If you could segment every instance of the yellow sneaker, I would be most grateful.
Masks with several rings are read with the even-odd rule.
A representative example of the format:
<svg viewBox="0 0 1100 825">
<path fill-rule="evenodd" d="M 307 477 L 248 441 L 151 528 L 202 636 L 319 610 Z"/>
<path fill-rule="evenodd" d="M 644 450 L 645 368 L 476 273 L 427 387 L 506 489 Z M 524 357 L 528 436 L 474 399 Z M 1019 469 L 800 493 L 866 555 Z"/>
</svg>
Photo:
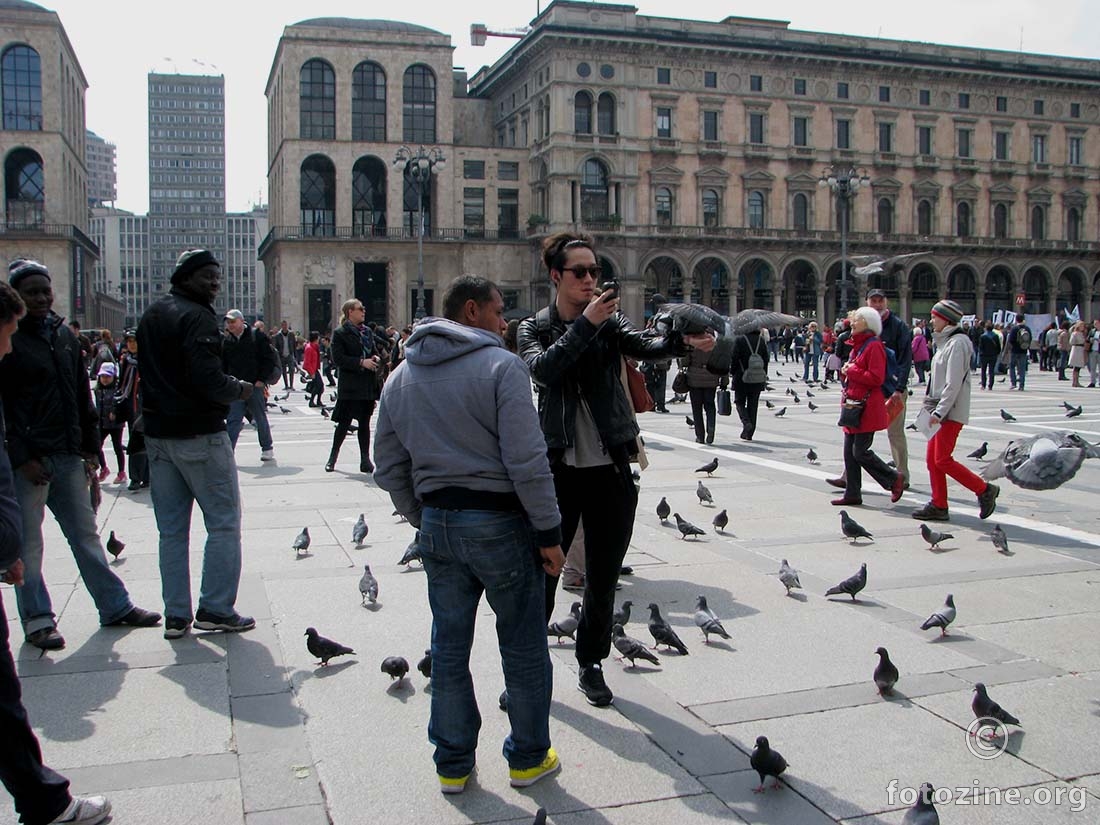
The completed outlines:
<svg viewBox="0 0 1100 825">
<path fill-rule="evenodd" d="M 455 778 L 438 775 L 440 785 L 440 789 L 443 794 L 459 794 L 463 792 L 470 777 L 470 773 L 462 777 Z"/>
<path fill-rule="evenodd" d="M 542 779 L 559 771 L 562 765 L 553 747 L 547 750 L 545 758 L 539 765 L 526 769 L 510 769 L 510 783 L 512 787 L 528 787 Z"/>
</svg>

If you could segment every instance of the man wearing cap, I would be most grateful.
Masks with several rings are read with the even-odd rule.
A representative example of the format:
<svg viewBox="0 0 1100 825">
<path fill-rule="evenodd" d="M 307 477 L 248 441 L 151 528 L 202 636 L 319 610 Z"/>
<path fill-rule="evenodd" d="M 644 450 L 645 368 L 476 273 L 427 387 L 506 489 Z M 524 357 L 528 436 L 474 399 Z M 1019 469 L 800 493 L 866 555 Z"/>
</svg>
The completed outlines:
<svg viewBox="0 0 1100 825">
<path fill-rule="evenodd" d="M 27 642 L 46 651 L 64 648 L 43 574 L 43 517 L 47 505 L 56 518 L 76 560 L 84 583 L 96 606 L 101 624 L 148 627 L 160 624 L 160 614 L 134 606 L 124 585 L 107 563 L 88 493 L 88 476 L 85 466 L 97 468 L 100 443 L 97 418 L 78 340 L 62 318 L 52 311 L 53 297 L 50 275 L 44 264 L 20 258 L 9 265 L 9 280 L 28 308 L 12 338 L 12 353 L 0 363 L 0 388 L 7 425 L 6 445 L 16 477 L 16 495 L 22 511 L 24 583 L 16 589 L 17 603 Z"/>
<path fill-rule="evenodd" d="M 238 309 L 231 309 L 225 316 L 226 333 L 224 337 L 222 352 L 223 369 L 228 374 L 240 380 L 251 382 L 256 389 L 248 400 L 238 399 L 230 404 L 226 425 L 231 444 L 235 448 L 242 427 L 246 409 L 251 413 L 251 419 L 256 425 L 261 451 L 261 461 L 274 461 L 272 436 L 267 416 L 265 399 L 266 379 L 275 368 L 275 353 L 264 334 L 247 326 L 242 312 Z"/>
<path fill-rule="evenodd" d="M 165 613 L 165 639 L 184 637 L 193 618 L 189 565 L 189 534 L 193 504 L 197 502 L 203 514 L 207 535 L 202 568 L 202 582 L 194 626 L 200 630 L 238 632 L 255 627 L 253 618 L 237 614 L 235 607 L 241 569 L 240 500 L 237 469 L 225 422 L 231 402 L 249 399 L 256 389 L 253 382 L 239 380 L 223 372 L 222 337 L 212 305 L 220 287 L 220 265 L 209 251 L 198 249 L 181 253 L 171 279 L 171 290 L 147 309 L 136 332 L 141 359 L 142 405 L 154 511 L 160 536 L 159 555 Z"/>
</svg>

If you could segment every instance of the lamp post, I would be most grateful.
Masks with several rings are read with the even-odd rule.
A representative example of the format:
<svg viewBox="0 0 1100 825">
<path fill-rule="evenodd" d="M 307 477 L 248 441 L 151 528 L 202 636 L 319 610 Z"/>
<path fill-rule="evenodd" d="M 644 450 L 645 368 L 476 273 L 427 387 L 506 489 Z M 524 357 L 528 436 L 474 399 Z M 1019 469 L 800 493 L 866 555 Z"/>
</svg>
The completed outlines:
<svg viewBox="0 0 1100 825">
<path fill-rule="evenodd" d="M 395 155 L 394 167 L 403 171 L 403 183 L 405 178 L 410 176 L 415 183 L 417 191 L 417 259 L 418 267 L 417 276 L 418 292 L 414 320 L 420 320 L 425 316 L 423 246 L 424 223 L 423 204 L 423 196 L 425 185 L 429 183 L 434 168 L 445 163 L 444 153 L 437 147 L 427 149 L 421 145 L 414 150 L 402 145 Z"/>
<path fill-rule="evenodd" d="M 828 166 L 822 173 L 818 183 L 819 188 L 829 187 L 836 196 L 836 203 L 839 214 L 841 243 L 841 272 L 838 284 L 841 290 L 840 303 L 840 313 L 848 313 L 847 240 L 849 207 L 852 198 L 860 188 L 868 186 L 871 182 L 865 170 L 852 167 L 845 167 Z"/>
</svg>

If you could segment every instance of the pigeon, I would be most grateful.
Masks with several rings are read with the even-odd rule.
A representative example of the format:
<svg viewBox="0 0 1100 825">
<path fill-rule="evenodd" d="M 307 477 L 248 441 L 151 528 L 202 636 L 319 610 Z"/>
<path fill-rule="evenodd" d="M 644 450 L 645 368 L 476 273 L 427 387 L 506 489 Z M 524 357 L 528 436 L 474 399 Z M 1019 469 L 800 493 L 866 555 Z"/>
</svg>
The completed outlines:
<svg viewBox="0 0 1100 825">
<path fill-rule="evenodd" d="M 361 604 L 365 604 L 368 599 L 372 605 L 376 603 L 378 595 L 378 583 L 376 579 L 373 575 L 369 565 L 364 565 L 364 572 L 359 583 L 359 588 L 362 598 Z"/>
<path fill-rule="evenodd" d="M 676 521 L 677 527 L 681 534 L 682 540 L 686 540 L 689 535 L 693 536 L 698 535 L 706 535 L 703 530 L 695 525 L 682 519 L 678 513 L 673 513 L 674 517 Z"/>
<path fill-rule="evenodd" d="M 696 492 L 698 498 L 701 504 L 706 503 L 713 504 L 713 498 L 708 488 L 699 479 Z"/>
<path fill-rule="evenodd" d="M 817 463 L 818 455 L 812 447 L 808 449 L 806 456 L 807 460 L 812 464 Z"/>
<path fill-rule="evenodd" d="M 825 596 L 847 594 L 851 596 L 852 602 L 856 601 L 856 595 L 865 588 L 867 581 L 867 565 L 862 563 L 859 572 L 827 590 Z"/>
<path fill-rule="evenodd" d="M 126 544 L 117 538 L 114 531 L 112 530 L 109 535 L 106 545 L 106 549 L 116 560 L 121 553 L 122 553 Z"/>
<path fill-rule="evenodd" d="M 327 409 L 323 407 L 322 406 L 321 412 L 321 414 L 320 412 L 322 418 L 328 420 L 330 417 Z"/>
<path fill-rule="evenodd" d="M 883 647 L 878 647 L 875 652 L 879 657 L 879 662 L 876 666 L 873 673 L 873 679 L 880 695 L 892 694 L 894 686 L 899 678 L 899 672 L 895 665 L 891 662 L 887 649 Z"/>
<path fill-rule="evenodd" d="M 364 513 L 360 513 L 357 521 L 353 527 L 352 536 L 352 540 L 355 544 L 357 548 L 361 547 L 364 540 L 369 532 L 369 528 L 366 522 Z"/>
<path fill-rule="evenodd" d="M 655 325 L 659 324 L 673 331 L 690 334 L 698 334 L 708 331 L 715 331 L 722 335 L 727 329 L 727 319 L 707 305 L 686 302 L 688 303 L 665 303 L 658 308 L 653 320 Z"/>
<path fill-rule="evenodd" d="M 303 528 L 293 541 L 292 547 L 296 552 L 296 556 L 300 555 L 302 552 L 306 552 L 310 546 L 311 542 L 308 526 Z"/>
<path fill-rule="evenodd" d="M 766 400 L 765 401 L 766 408 L 770 410 L 775 408 L 775 404 L 769 400 L 764 399 Z"/>
<path fill-rule="evenodd" d="M 943 607 L 938 611 L 931 614 L 921 626 L 921 630 L 926 630 L 939 627 L 941 630 L 941 636 L 947 635 L 947 627 L 956 619 L 956 609 L 954 603 L 952 594 L 948 594 Z"/>
<path fill-rule="evenodd" d="M 906 425 L 905 429 L 907 430 L 914 431 L 914 432 L 918 430 L 916 423 L 911 423 L 907 425 Z"/>
<path fill-rule="evenodd" d="M 744 335 L 763 328 L 776 329 L 786 326 L 797 327 L 805 322 L 801 317 L 775 311 L 755 308 L 747 308 L 730 317 L 727 331 L 734 335 Z"/>
<path fill-rule="evenodd" d="M 697 468 L 695 472 L 706 472 L 709 478 L 717 468 L 720 460 L 716 456 L 714 459 L 701 467 Z"/>
<path fill-rule="evenodd" d="M 382 661 L 380 670 L 391 677 L 391 682 L 394 680 L 401 681 L 409 671 L 409 665 L 407 661 L 404 657 L 396 656 L 387 657 Z"/>
<path fill-rule="evenodd" d="M 886 258 L 880 255 L 865 255 L 849 256 L 848 261 L 855 265 L 851 271 L 862 278 L 881 274 L 892 275 L 902 270 L 911 259 L 933 254 L 929 251 L 923 251 L 898 255 Z"/>
<path fill-rule="evenodd" d="M 901 825 L 940 825 L 940 819 L 933 803 L 934 789 L 930 783 L 925 782 L 920 787 L 918 797 L 915 803 L 904 815 Z"/>
<path fill-rule="evenodd" d="M 796 392 L 792 392 L 791 394 L 793 400 L 795 404 L 799 404 L 800 402 L 800 398 Z"/>
<path fill-rule="evenodd" d="M 782 417 L 786 414 L 787 408 L 788 407 L 784 407 L 779 410 L 779 411 L 774 413 L 775 417 Z"/>
<path fill-rule="evenodd" d="M 286 415 L 291 413 L 291 409 L 281 405 L 280 404 L 279 408 L 282 414 Z"/>
<path fill-rule="evenodd" d="M 686 395 L 674 393 L 672 399 L 668 402 L 673 404 L 680 403 L 684 403 L 687 399 Z"/>
<path fill-rule="evenodd" d="M 336 393 L 334 392 L 330 394 L 330 400 L 335 403 L 337 399 Z"/>
<path fill-rule="evenodd" d="M 688 655 L 688 650 L 673 629 L 661 616 L 658 605 L 651 602 L 648 606 L 650 613 L 648 628 L 656 643 L 652 649 L 656 649 L 663 644 L 670 648 L 676 649 L 681 655 Z"/>
<path fill-rule="evenodd" d="M 1006 477 L 1015 485 L 1028 489 L 1041 490 L 1054 489 L 1073 478 L 1086 458 L 1100 458 L 1100 445 L 1091 444 L 1076 432 L 1050 430 L 1010 442 L 998 457 L 987 464 L 982 473 L 983 477 L 989 480 Z"/>
<path fill-rule="evenodd" d="M 972 711 L 977 719 L 991 719 L 1001 723 L 1005 726 L 1012 725 L 1020 727 L 1021 721 L 1005 710 L 996 702 L 989 697 L 986 687 L 983 683 L 976 683 L 974 688 L 975 695 L 972 701 Z"/>
<path fill-rule="evenodd" d="M 613 613 L 613 624 L 618 624 L 625 627 L 629 620 L 630 614 L 630 610 L 633 604 L 631 600 L 625 600 L 619 609 Z"/>
<path fill-rule="evenodd" d="M 1067 402 L 1063 400 L 1064 401 L 1060 402 L 1062 407 L 1066 410 L 1070 410 L 1074 409 L 1073 405 L 1072 405 Z"/>
<path fill-rule="evenodd" d="M 765 780 L 769 775 L 775 779 L 773 789 L 781 788 L 778 777 L 787 769 L 787 762 L 779 752 L 772 749 L 766 736 L 759 736 L 756 740 L 756 745 L 750 757 L 750 765 L 758 774 L 760 778 L 760 785 L 752 790 L 757 793 L 763 792 L 765 787 Z"/>
<path fill-rule="evenodd" d="M 557 622 L 550 623 L 547 628 L 547 636 L 556 636 L 558 644 L 561 644 L 562 637 L 567 637 L 575 641 L 575 634 L 580 622 L 581 612 L 581 602 L 575 601 L 571 606 L 569 615 Z"/>
<path fill-rule="evenodd" d="M 630 659 L 630 667 L 636 667 L 635 658 L 641 658 L 654 664 L 660 665 L 658 657 L 649 651 L 643 642 L 626 635 L 622 624 L 615 622 L 612 629 L 612 639 L 615 647 L 624 659 Z"/>
<path fill-rule="evenodd" d="M 704 634 L 704 643 L 709 644 L 709 634 L 713 633 L 724 639 L 730 639 L 729 635 L 714 612 L 708 606 L 705 596 L 699 595 L 696 602 L 696 611 L 694 615 L 694 621 Z"/>
<path fill-rule="evenodd" d="M 426 679 L 431 679 L 432 669 L 432 655 L 430 649 L 426 649 L 424 657 L 415 665 L 417 669 Z"/>
<path fill-rule="evenodd" d="M 954 538 L 954 535 L 946 532 L 940 532 L 932 529 L 925 523 L 920 524 L 920 532 L 925 541 L 930 545 L 930 549 L 937 549 L 939 544 L 943 541 Z"/>
<path fill-rule="evenodd" d="M 304 634 L 307 638 L 307 649 L 310 654 L 320 659 L 320 666 L 327 666 L 330 659 L 341 655 L 354 654 L 355 650 L 319 635 L 315 628 L 309 626 Z"/>
<path fill-rule="evenodd" d="M 788 387 L 785 391 L 785 395 L 789 396 L 793 394 L 792 388 Z"/>
<path fill-rule="evenodd" d="M 398 517 L 399 521 L 398 523 L 407 523 L 408 519 L 404 514 L 402 514 L 395 509 L 390 515 Z"/>
<path fill-rule="evenodd" d="M 1080 416 L 1083 412 L 1083 406 L 1079 406 L 1066 412 L 1065 415 L 1066 418 L 1072 418 Z"/>
<path fill-rule="evenodd" d="M 853 519 L 849 517 L 846 510 L 841 510 L 839 513 L 843 535 L 853 540 L 864 537 L 873 539 L 873 535 Z"/>
<path fill-rule="evenodd" d="M 1010 413 L 1003 408 L 999 410 L 1001 419 L 1006 422 L 1014 422 L 1018 420 Z"/>
<path fill-rule="evenodd" d="M 726 509 L 723 509 L 715 516 L 712 522 L 716 532 L 722 532 L 728 524 L 729 520 Z"/>
<path fill-rule="evenodd" d="M 422 566 L 423 564 L 419 548 L 420 534 L 418 530 L 413 539 L 407 547 L 405 552 L 397 564 L 407 566 L 414 561 L 420 562 Z"/>
<path fill-rule="evenodd" d="M 808 402 L 808 408 L 809 408 L 811 412 L 816 412 L 816 410 L 820 408 L 815 404 L 811 401 L 812 402 Z"/>
<path fill-rule="evenodd" d="M 666 497 L 662 497 L 656 508 L 656 512 L 662 524 L 667 522 L 668 517 L 672 511 L 667 501 Z"/>
<path fill-rule="evenodd" d="M 806 395 L 808 398 L 812 398 L 816 397 L 814 393 L 808 389 L 806 391 Z"/>
<path fill-rule="evenodd" d="M 687 424 L 688 427 L 693 428 L 694 428 L 694 420 L 689 416 L 685 416 L 685 420 Z"/>
<path fill-rule="evenodd" d="M 271 402 L 266 402 L 266 408 L 270 409 L 274 409 L 278 408 L 279 405 L 275 403 Z"/>
<path fill-rule="evenodd" d="M 789 378 L 789 381 L 792 383 L 797 383 L 797 379 L 793 376 Z"/>
<path fill-rule="evenodd" d="M 786 587 L 787 595 L 790 595 L 790 591 L 795 588 L 802 589 L 799 579 L 797 570 L 791 567 L 786 559 L 782 559 L 780 568 L 778 574 L 781 583 Z"/>
<path fill-rule="evenodd" d="M 1000 525 L 995 525 L 990 535 L 993 545 L 1003 554 L 1010 554 L 1008 541 L 1006 533 Z"/>
<path fill-rule="evenodd" d="M 988 442 L 982 442 L 981 446 L 976 449 L 967 455 L 968 458 L 973 458 L 979 460 L 984 459 L 988 452 Z"/>
</svg>

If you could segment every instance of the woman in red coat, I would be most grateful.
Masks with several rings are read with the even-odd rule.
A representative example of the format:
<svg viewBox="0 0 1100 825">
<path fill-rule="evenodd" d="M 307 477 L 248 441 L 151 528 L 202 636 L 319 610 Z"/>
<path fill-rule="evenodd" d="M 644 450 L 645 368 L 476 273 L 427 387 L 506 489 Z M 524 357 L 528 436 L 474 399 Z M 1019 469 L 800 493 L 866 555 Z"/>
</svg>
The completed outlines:
<svg viewBox="0 0 1100 825">
<path fill-rule="evenodd" d="M 307 384 L 307 390 L 309 394 L 309 407 L 318 407 L 322 405 L 321 397 L 323 390 L 323 383 L 319 376 L 320 362 L 319 333 L 311 332 L 309 336 L 309 340 L 304 349 L 302 369 L 309 377 Z"/>
<path fill-rule="evenodd" d="M 840 371 L 845 384 L 842 405 L 846 400 L 862 401 L 864 405 L 859 425 L 855 427 L 844 427 L 844 459 L 847 484 L 844 495 L 831 503 L 840 506 L 862 505 L 861 469 L 865 469 L 883 488 L 891 491 L 891 502 L 899 501 L 904 488 L 904 476 L 889 467 L 871 449 L 875 431 L 886 430 L 889 422 L 881 386 L 885 377 L 886 357 L 884 346 L 878 336 L 881 332 L 882 322 L 878 312 L 868 307 L 860 307 L 850 314 L 852 333 L 848 343 L 851 347 L 850 357 Z"/>
</svg>

